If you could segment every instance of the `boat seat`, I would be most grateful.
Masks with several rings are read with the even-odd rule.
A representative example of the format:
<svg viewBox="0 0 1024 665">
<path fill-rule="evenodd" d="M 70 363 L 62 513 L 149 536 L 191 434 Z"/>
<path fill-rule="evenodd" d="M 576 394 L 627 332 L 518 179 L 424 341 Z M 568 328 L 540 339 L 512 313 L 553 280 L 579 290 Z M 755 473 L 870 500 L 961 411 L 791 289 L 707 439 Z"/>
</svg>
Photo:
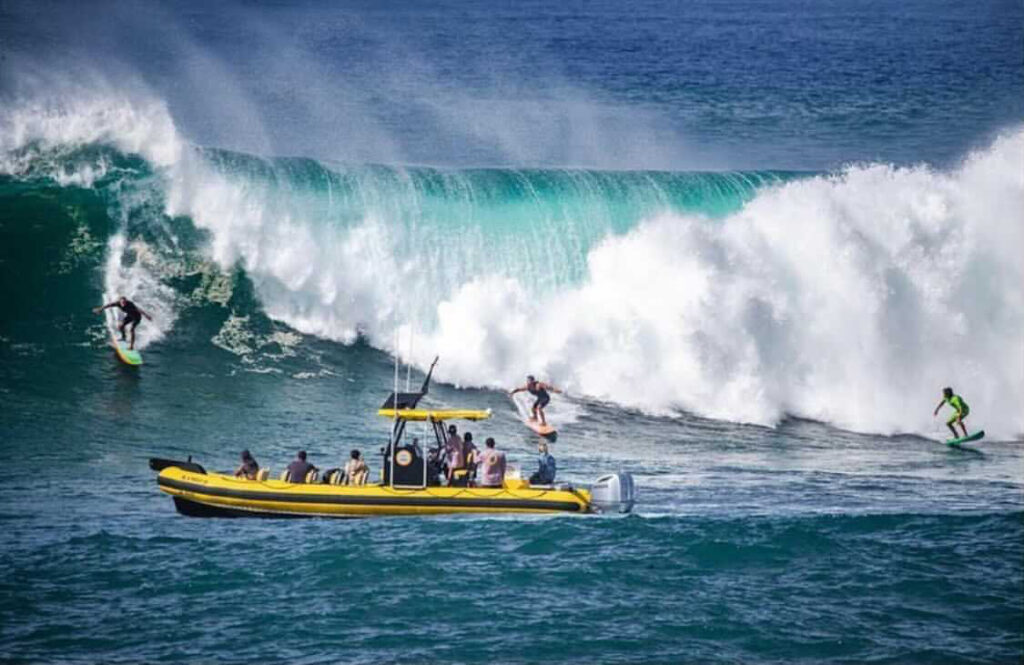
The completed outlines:
<svg viewBox="0 0 1024 665">
<path fill-rule="evenodd" d="M 270 472 L 269 468 L 262 468 L 258 470 L 255 481 L 263 482 L 269 479 Z"/>
<path fill-rule="evenodd" d="M 366 485 L 368 475 L 368 471 L 364 470 L 354 474 L 347 484 L 354 486 L 361 486 Z"/>
<path fill-rule="evenodd" d="M 316 483 L 320 472 L 314 469 L 308 472 L 305 477 L 305 483 L 310 484 Z"/>
<path fill-rule="evenodd" d="M 458 468 L 453 470 L 451 484 L 452 487 L 466 487 L 470 486 L 471 475 L 469 469 L 465 468 Z"/>
<path fill-rule="evenodd" d="M 279 477 L 279 480 L 286 482 L 291 482 L 290 479 L 289 473 L 287 469 L 286 469 L 281 472 L 281 473 Z"/>
<path fill-rule="evenodd" d="M 334 469 L 328 474 L 327 479 L 328 484 L 333 485 L 341 485 L 345 484 L 345 475 L 343 470 L 339 469 Z"/>
</svg>

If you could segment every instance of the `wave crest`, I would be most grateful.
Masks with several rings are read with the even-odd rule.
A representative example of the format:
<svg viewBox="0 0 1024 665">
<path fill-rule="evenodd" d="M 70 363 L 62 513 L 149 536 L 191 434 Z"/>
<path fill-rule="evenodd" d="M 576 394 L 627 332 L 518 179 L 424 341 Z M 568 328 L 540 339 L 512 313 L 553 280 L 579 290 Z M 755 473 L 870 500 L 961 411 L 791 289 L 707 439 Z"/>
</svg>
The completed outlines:
<svg viewBox="0 0 1024 665">
<path fill-rule="evenodd" d="M 192 260 L 171 220 L 185 216 L 199 233 L 204 253 L 227 271 L 243 266 L 267 314 L 303 332 L 348 343 L 359 337 L 395 353 L 398 339 L 416 338 L 413 361 L 425 366 L 436 351 L 445 358 L 437 376 L 456 384 L 507 387 L 532 371 L 581 394 L 663 414 L 682 409 L 715 418 L 771 424 L 791 413 L 862 431 L 934 433 L 942 428 L 929 414 L 942 386 L 952 384 L 972 403 L 972 417 L 998 437 L 1024 433 L 1024 386 L 1022 230 L 1024 129 L 1012 131 L 950 172 L 879 165 L 854 166 L 834 175 L 610 173 L 575 171 L 452 170 L 320 164 L 311 160 L 271 160 L 190 146 L 179 136 L 165 106 L 158 101 L 95 92 L 68 103 L 26 103 L 0 112 L 0 173 L 18 177 L 48 177 L 68 186 L 93 187 L 110 174 L 105 155 L 79 152 L 97 144 L 143 158 L 151 173 L 124 174 L 110 189 L 119 230 L 108 243 L 105 289 L 110 295 L 131 291 L 161 316 L 151 340 L 170 331 L 187 298 L 172 291 L 168 277 Z"/>
</svg>

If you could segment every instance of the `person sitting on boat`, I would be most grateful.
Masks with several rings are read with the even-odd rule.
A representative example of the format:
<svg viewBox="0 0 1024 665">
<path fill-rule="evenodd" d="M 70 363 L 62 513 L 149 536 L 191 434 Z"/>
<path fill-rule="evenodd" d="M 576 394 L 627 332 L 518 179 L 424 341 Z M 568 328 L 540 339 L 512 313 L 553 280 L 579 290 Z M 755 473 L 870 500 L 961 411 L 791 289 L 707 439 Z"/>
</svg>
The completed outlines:
<svg viewBox="0 0 1024 665">
<path fill-rule="evenodd" d="M 350 454 L 351 458 L 346 465 L 345 470 L 346 485 L 365 485 L 369 471 L 368 467 L 362 458 L 359 450 L 353 449 Z"/>
<path fill-rule="evenodd" d="M 235 477 L 243 477 L 250 480 L 256 480 L 259 471 L 259 467 L 256 461 L 252 456 L 249 450 L 248 449 L 241 451 L 241 464 L 234 473 Z"/>
<path fill-rule="evenodd" d="M 305 483 L 307 474 L 311 471 L 318 471 L 317 467 L 307 462 L 307 456 L 306 451 L 300 450 L 297 454 L 296 459 L 291 462 L 287 468 L 289 482 L 296 483 Z"/>
<path fill-rule="evenodd" d="M 507 465 L 505 453 L 495 449 L 496 443 L 492 437 L 488 437 L 485 442 L 485 448 L 480 456 L 481 460 L 479 465 L 480 475 L 480 487 L 489 488 L 498 488 L 502 487 Z"/>
<path fill-rule="evenodd" d="M 537 381 L 533 375 L 528 375 L 526 384 L 510 391 L 509 396 L 514 395 L 519 392 L 526 391 L 536 398 L 532 408 L 532 420 L 539 420 L 541 425 L 546 425 L 545 415 L 543 409 L 550 401 L 550 397 L 549 392 L 559 393 L 563 392 L 551 384 L 539 381 Z"/>
<path fill-rule="evenodd" d="M 447 468 L 446 478 L 449 485 L 451 485 L 455 470 L 463 469 L 465 464 L 464 445 L 462 438 L 458 435 L 456 425 L 450 425 L 448 429 L 448 436 L 446 442 L 446 448 Z"/>
<path fill-rule="evenodd" d="M 126 341 L 126 335 L 125 330 L 127 326 L 131 325 L 131 337 L 129 349 L 134 349 L 135 337 L 135 328 L 144 316 L 151 322 L 153 317 L 122 295 L 118 300 L 93 309 L 94 313 L 99 313 L 111 307 L 118 307 L 125 315 L 124 320 L 119 324 L 118 328 L 122 341 Z"/>
<path fill-rule="evenodd" d="M 529 479 L 530 485 L 549 485 L 554 483 L 556 472 L 556 464 L 555 459 L 549 452 L 547 442 L 540 441 L 538 445 L 538 462 L 539 466 L 538 471 L 532 474 Z"/>
<path fill-rule="evenodd" d="M 963 432 L 964 437 L 968 436 L 966 428 L 963 422 L 970 412 L 970 408 L 960 395 L 954 394 L 952 387 L 945 387 L 942 392 L 943 396 L 933 413 L 933 417 L 943 405 L 948 403 L 954 410 L 947 422 L 947 427 L 952 431 L 954 438 L 959 437 L 954 424 L 958 422 Z"/>
</svg>

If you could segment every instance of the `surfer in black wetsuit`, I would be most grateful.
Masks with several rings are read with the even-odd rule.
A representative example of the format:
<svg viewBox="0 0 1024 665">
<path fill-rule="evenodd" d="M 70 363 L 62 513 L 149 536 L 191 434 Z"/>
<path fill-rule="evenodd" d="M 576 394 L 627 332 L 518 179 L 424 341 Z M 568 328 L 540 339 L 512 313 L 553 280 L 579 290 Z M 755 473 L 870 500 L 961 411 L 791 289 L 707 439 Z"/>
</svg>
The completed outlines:
<svg viewBox="0 0 1024 665">
<path fill-rule="evenodd" d="M 126 315 L 118 327 L 122 341 L 126 341 L 125 336 L 125 330 L 128 325 L 131 325 L 131 337 L 129 349 L 133 349 L 135 340 L 135 329 L 143 316 L 152 322 L 152 317 L 146 312 L 131 301 L 122 296 L 118 300 L 100 307 L 94 308 L 94 313 L 99 313 L 111 307 L 118 307 Z"/>
<path fill-rule="evenodd" d="M 537 381 L 533 375 L 528 375 L 526 384 L 511 391 L 509 394 L 514 395 L 519 392 L 526 391 L 533 395 L 536 399 L 532 407 L 533 421 L 539 420 L 541 425 L 546 425 L 545 415 L 543 409 L 550 401 L 549 392 L 559 393 L 563 392 L 550 384 Z"/>
</svg>

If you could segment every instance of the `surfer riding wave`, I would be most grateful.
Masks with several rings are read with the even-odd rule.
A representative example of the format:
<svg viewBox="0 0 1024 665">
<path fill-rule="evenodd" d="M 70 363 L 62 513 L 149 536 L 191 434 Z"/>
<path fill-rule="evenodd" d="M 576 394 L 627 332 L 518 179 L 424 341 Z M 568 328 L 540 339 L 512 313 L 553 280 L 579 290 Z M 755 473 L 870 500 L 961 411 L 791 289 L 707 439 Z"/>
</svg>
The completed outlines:
<svg viewBox="0 0 1024 665">
<path fill-rule="evenodd" d="M 130 350 L 134 350 L 135 336 L 135 329 L 144 315 L 147 320 L 152 321 L 152 316 L 122 295 L 118 300 L 93 309 L 94 313 L 99 313 L 111 307 L 118 307 L 125 315 L 118 327 L 122 341 L 126 341 L 126 327 L 131 325 L 131 337 L 129 345 Z"/>
<path fill-rule="evenodd" d="M 539 381 L 537 381 L 533 375 L 528 375 L 526 384 L 510 391 L 509 395 L 512 396 L 519 392 L 527 391 L 536 398 L 531 410 L 533 422 L 539 420 L 541 425 L 547 425 L 543 409 L 550 401 L 550 396 L 549 392 L 559 393 L 563 392 L 551 384 Z"/>
<path fill-rule="evenodd" d="M 963 437 L 969 436 L 963 421 L 970 413 L 970 408 L 960 395 L 954 394 L 952 387 L 945 387 L 942 392 L 943 396 L 941 400 L 934 410 L 933 416 L 937 414 L 940 408 L 945 404 L 948 404 L 955 410 L 946 423 L 953 434 L 955 440 L 959 435 L 954 425 L 958 422 L 963 432 Z"/>
</svg>

